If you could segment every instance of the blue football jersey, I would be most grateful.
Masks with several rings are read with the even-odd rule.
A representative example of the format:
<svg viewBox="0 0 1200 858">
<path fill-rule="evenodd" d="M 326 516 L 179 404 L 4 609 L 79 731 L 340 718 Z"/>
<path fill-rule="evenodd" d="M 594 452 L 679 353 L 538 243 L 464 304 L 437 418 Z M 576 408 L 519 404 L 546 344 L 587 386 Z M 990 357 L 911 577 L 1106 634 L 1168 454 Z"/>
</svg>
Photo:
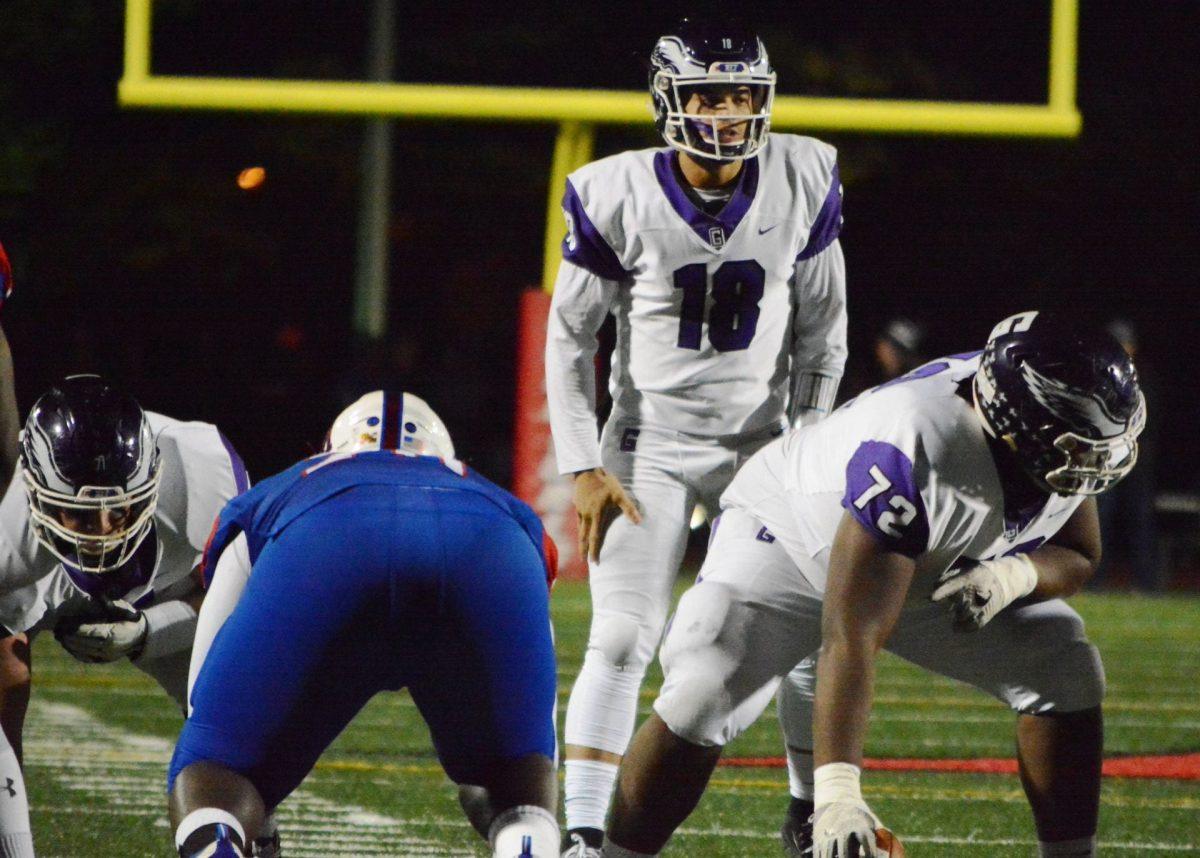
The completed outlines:
<svg viewBox="0 0 1200 858">
<path fill-rule="evenodd" d="M 302 461 L 262 482 L 229 502 L 216 520 L 206 548 L 202 567 L 205 586 L 209 583 L 221 553 L 239 533 L 245 533 L 252 565 L 266 543 L 302 514 L 354 487 L 369 485 L 388 485 L 410 487 L 415 491 L 462 492 L 482 496 L 519 523 L 545 562 L 548 583 L 552 583 L 557 573 L 557 550 L 538 517 L 528 505 L 457 460 L 415 455 L 404 451 L 383 450 L 352 453 L 322 453 Z"/>
</svg>

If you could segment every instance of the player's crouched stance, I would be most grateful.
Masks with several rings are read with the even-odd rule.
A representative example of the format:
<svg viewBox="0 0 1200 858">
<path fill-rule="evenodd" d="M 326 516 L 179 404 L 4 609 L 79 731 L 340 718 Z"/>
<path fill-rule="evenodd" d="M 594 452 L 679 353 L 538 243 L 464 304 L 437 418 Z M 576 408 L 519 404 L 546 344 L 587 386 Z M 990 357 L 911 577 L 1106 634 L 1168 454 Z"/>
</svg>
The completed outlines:
<svg viewBox="0 0 1200 858">
<path fill-rule="evenodd" d="M 214 517 L 229 498 L 248 487 L 248 479 L 238 456 L 213 424 L 176 420 L 144 410 L 130 397 L 95 375 L 77 375 L 62 380 L 34 402 L 21 437 L 20 466 L 0 505 L 0 758 L 0 797 L 0 857 L 32 858 L 34 851 L 21 768 L 22 736 L 32 677 L 31 642 L 40 631 L 51 630 L 64 648 L 83 663 L 128 661 L 157 681 L 183 711 L 190 653 L 202 591 L 195 571 Z"/>
<path fill-rule="evenodd" d="M 792 433 L 763 449 L 744 466 L 722 498 L 724 509 L 698 583 L 683 598 L 661 652 L 666 681 L 651 716 L 635 737 L 621 769 L 605 855 L 614 858 L 656 854 L 697 803 L 724 745 L 758 718 L 780 680 L 799 660 L 820 649 L 814 716 L 816 772 L 812 854 L 825 858 L 870 854 L 880 823 L 861 796 L 859 780 L 877 653 L 882 647 L 931 671 L 977 686 L 1016 710 L 1021 780 L 1033 811 L 1042 856 L 1095 854 L 1101 764 L 1103 673 L 1098 653 L 1085 637 L 1081 618 L 1061 599 L 1076 592 L 1096 568 L 1101 547 L 1094 496 L 1117 482 L 1133 468 L 1146 410 L 1133 365 L 1116 340 L 1033 312 L 1010 317 L 994 329 L 983 353 L 939 359 L 849 402 L 824 422 Z"/>
<path fill-rule="evenodd" d="M 554 718 L 556 674 L 547 594 L 557 563 L 554 547 L 531 508 L 453 459 L 454 447 L 439 417 L 412 394 L 374 393 L 365 396 L 341 414 L 332 426 L 326 451 L 264 481 L 226 507 L 216 524 L 204 564 L 211 581 L 197 631 L 190 688 L 191 713 L 180 736 L 169 771 L 170 812 L 180 856 L 241 856 L 271 810 L 297 787 L 329 744 L 376 692 L 407 687 L 429 727 L 440 762 L 459 787 L 464 810 L 499 858 L 549 858 L 558 854 Z"/>
</svg>

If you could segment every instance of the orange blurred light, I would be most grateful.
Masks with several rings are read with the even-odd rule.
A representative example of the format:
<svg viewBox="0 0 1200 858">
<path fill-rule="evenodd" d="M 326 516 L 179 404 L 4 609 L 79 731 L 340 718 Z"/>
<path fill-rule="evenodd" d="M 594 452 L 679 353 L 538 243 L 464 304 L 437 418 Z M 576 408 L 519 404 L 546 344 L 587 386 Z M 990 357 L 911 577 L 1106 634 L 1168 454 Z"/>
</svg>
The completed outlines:
<svg viewBox="0 0 1200 858">
<path fill-rule="evenodd" d="M 237 184 L 240 189 L 248 191 L 257 189 L 263 185 L 266 178 L 266 172 L 264 168 L 260 166 L 254 166 L 243 169 L 237 176 Z"/>
</svg>

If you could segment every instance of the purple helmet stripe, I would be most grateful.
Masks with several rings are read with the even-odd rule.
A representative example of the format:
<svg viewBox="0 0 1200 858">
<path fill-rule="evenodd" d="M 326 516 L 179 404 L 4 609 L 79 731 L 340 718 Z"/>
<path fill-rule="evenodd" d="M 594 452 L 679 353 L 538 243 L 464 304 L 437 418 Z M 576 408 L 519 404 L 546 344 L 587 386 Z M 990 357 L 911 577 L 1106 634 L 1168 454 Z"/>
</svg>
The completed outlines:
<svg viewBox="0 0 1200 858">
<path fill-rule="evenodd" d="M 384 392 L 383 415 L 383 426 L 381 448 L 394 450 L 400 448 L 400 431 L 402 416 L 402 396 L 391 392 Z"/>
</svg>

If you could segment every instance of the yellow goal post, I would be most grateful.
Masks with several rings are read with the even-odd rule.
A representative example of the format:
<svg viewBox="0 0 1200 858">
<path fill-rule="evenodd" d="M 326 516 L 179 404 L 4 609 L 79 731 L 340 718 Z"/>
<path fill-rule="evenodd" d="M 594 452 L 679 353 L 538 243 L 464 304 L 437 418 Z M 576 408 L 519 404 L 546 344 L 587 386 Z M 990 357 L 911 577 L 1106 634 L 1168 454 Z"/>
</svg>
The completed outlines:
<svg viewBox="0 0 1200 858">
<path fill-rule="evenodd" d="M 590 160 L 597 124 L 637 125 L 651 122 L 648 93 L 638 91 L 451 85 L 154 75 L 151 70 L 152 0 L 127 0 L 123 74 L 118 86 L 118 102 L 125 107 L 347 115 L 440 120 L 551 123 L 559 126 L 552 160 L 546 224 L 543 287 L 552 289 L 564 227 L 558 205 L 567 174 Z M 1051 0 L 1048 97 L 1045 104 L 830 98 L 777 95 L 772 114 L 772 129 L 1007 137 L 1075 137 L 1082 126 L 1076 103 L 1078 0 Z"/>
</svg>

